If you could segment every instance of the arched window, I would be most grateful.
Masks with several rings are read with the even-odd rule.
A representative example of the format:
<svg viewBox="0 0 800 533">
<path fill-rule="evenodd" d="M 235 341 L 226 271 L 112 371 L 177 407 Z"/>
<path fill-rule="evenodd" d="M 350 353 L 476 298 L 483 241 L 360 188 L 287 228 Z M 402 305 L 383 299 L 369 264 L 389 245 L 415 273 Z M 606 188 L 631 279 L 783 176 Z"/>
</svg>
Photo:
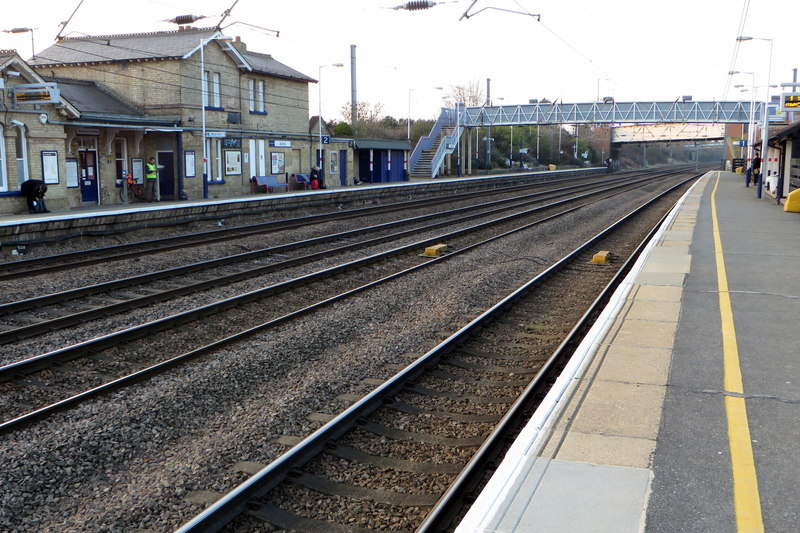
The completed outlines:
<svg viewBox="0 0 800 533">
<path fill-rule="evenodd" d="M 5 147 L 5 142 L 4 129 L 1 123 L 0 125 L 0 191 L 8 191 L 7 166 Z"/>
<path fill-rule="evenodd" d="M 27 139 L 25 133 L 25 126 L 24 125 L 16 125 L 16 155 L 17 171 L 18 185 L 29 179 L 28 158 Z"/>
</svg>

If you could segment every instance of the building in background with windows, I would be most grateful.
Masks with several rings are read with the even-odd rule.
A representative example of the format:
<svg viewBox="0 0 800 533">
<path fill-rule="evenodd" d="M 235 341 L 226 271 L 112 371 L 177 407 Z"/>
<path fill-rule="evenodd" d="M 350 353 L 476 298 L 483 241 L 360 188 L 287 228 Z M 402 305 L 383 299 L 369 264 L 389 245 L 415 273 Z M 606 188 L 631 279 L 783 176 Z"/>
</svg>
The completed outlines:
<svg viewBox="0 0 800 533">
<path fill-rule="evenodd" d="M 161 199 L 190 199 L 230 197 L 249 193 L 252 176 L 273 175 L 286 182 L 292 173 L 306 173 L 320 160 L 318 136 L 309 132 L 309 84 L 317 81 L 264 54 L 250 51 L 240 39 L 228 39 L 215 29 L 183 27 L 179 31 L 65 38 L 37 54 L 30 64 L 29 73 L 44 83 L 51 83 L 61 91 L 61 101 L 53 107 L 73 110 L 72 114 L 50 123 L 63 139 L 59 144 L 58 166 L 67 174 L 81 178 L 59 184 L 64 190 L 48 193 L 49 197 L 61 196 L 67 206 L 119 203 L 122 179 L 128 172 L 138 181 L 143 174 L 143 162 L 153 155 L 160 165 L 159 184 Z M 336 140 L 326 136 L 325 157 L 336 157 L 336 163 L 323 165 L 339 175 L 326 175 L 330 187 L 346 183 L 347 169 L 352 167 L 349 139 Z M 12 194 L 18 187 L 16 179 L 6 180 Z M 6 146 L 11 137 L 5 132 Z"/>
<path fill-rule="evenodd" d="M 49 184 L 48 199 L 54 206 L 67 205 L 65 182 L 65 150 L 66 134 L 59 122 L 78 119 L 79 115 L 77 108 L 61 96 L 58 88 L 41 77 L 13 50 L 0 50 L 0 214 L 27 213 L 27 207 L 19 192 L 20 184 L 29 179 L 37 179 Z"/>
</svg>

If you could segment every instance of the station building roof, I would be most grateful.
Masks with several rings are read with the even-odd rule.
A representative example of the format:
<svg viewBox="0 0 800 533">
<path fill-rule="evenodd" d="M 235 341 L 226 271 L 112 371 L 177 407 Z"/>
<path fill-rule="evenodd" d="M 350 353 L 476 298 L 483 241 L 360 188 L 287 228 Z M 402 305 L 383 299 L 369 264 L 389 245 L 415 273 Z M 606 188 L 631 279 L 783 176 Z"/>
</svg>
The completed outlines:
<svg viewBox="0 0 800 533">
<path fill-rule="evenodd" d="M 82 120 L 116 123 L 145 124 L 157 125 L 172 124 L 179 122 L 179 117 L 152 116 L 146 114 L 134 106 L 109 92 L 93 81 L 43 76 L 44 81 L 56 83 L 60 91 L 62 97 L 75 107 L 80 113 Z"/>
<path fill-rule="evenodd" d="M 270 55 L 246 50 L 246 46 L 241 41 L 232 42 L 223 36 L 222 32 L 213 28 L 189 28 L 179 30 L 145 33 L 72 37 L 63 38 L 34 57 L 29 63 L 36 68 L 55 66 L 170 59 L 174 60 L 189 59 L 206 41 L 216 39 L 240 69 L 303 82 L 316 82 L 316 80 L 276 60 Z"/>
<path fill-rule="evenodd" d="M 353 143 L 355 148 L 361 150 L 366 149 L 389 150 L 403 150 L 407 151 L 411 149 L 410 143 L 406 140 L 371 139 L 354 139 Z"/>
</svg>

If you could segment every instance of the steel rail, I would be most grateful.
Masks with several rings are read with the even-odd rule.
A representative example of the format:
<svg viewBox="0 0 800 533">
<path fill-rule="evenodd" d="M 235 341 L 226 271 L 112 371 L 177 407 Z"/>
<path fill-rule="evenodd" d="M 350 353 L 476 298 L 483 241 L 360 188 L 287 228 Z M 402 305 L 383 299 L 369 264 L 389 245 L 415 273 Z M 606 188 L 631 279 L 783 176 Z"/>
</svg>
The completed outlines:
<svg viewBox="0 0 800 533">
<path fill-rule="evenodd" d="M 175 533 L 215 532 L 220 530 L 245 511 L 253 500 L 263 496 L 283 481 L 287 476 L 324 450 L 330 442 L 344 435 L 362 419 L 383 405 L 386 398 L 394 395 L 421 376 L 426 370 L 455 349 L 497 317 L 504 313 L 526 294 L 569 264 L 596 242 L 614 232 L 617 228 L 678 187 L 697 178 L 695 176 L 650 200 L 580 246 L 479 316 L 327 423 L 181 527 Z M 454 498 L 471 485 L 466 482 L 491 456 L 488 444 L 479 449 L 480 457 L 472 460 L 468 466 L 469 472 L 458 477 L 455 487 L 445 493 L 447 499 Z M 425 531 L 442 531 L 442 523 L 450 511 L 447 503 L 441 501 L 435 508 L 436 512 L 425 524 Z M 502 428 L 495 431 L 490 438 L 495 442 L 504 435 L 510 422 L 519 417 L 528 401 L 521 399 L 515 403 L 514 410 L 506 415 L 501 423 Z M 548 375 L 557 369 L 559 359 L 565 356 L 566 350 L 559 347 L 560 355 L 551 357 L 546 364 Z M 526 395 L 537 394 L 547 377 L 533 379 Z M 570 346 L 585 325 L 573 327 L 568 339 L 561 346 Z M 584 313 L 584 321 L 588 322 L 594 313 L 594 309 Z M 602 300 L 598 299 L 594 301 L 597 307 Z M 640 245 L 637 249 L 638 254 L 644 248 Z M 608 287 L 602 295 L 610 294 Z"/>
<path fill-rule="evenodd" d="M 302 256 L 252 268 L 134 298 L 6 330 L 0 332 L 0 344 L 5 344 L 97 318 L 148 305 L 178 296 L 192 293 L 320 259 L 350 250 L 381 243 L 483 216 L 489 216 L 540 201 L 542 196 L 547 196 L 551 199 L 560 197 L 575 189 L 586 190 L 586 186 L 572 186 L 553 191 L 534 193 L 526 196 L 486 203 L 478 207 L 482 208 L 495 205 L 513 204 L 458 219 L 439 222 Z M 0 315 L 8 315 L 26 310 L 128 287 L 143 283 L 184 275 L 225 265 L 260 258 L 267 255 L 289 251 L 299 247 L 339 240 L 396 226 L 405 226 L 409 224 L 475 210 L 476 206 L 453 209 L 449 211 L 415 217 L 373 226 L 295 242 L 194 264 L 131 277 L 90 286 L 0 305 Z M 665 177 L 659 175 L 621 183 L 618 187 L 628 187 Z M 598 193 L 597 190 L 575 198 Z M 603 180 L 601 184 L 616 181 L 620 180 Z M 613 186 L 599 192 L 614 190 Z M 437 238 L 446 238 L 452 235 L 445 235 Z M 542 209 L 552 207 L 552 203 Z"/>
<path fill-rule="evenodd" d="M 570 213 L 582 208 L 587 204 L 571 207 L 571 208 L 456 250 L 451 253 L 389 275 L 316 303 L 198 348 L 125 376 L 7 421 L 0 423 L 0 434 L 10 432 L 40 420 L 55 412 L 67 409 L 91 398 L 149 378 L 172 367 L 225 346 L 242 340 L 250 336 L 304 315 L 334 302 L 362 292 L 375 286 L 468 252 L 486 244 Z M 49 362 L 39 360 L 43 357 L 54 356 L 66 350 L 80 349 L 95 353 L 120 342 L 107 343 L 108 337 L 124 335 L 129 331 L 139 329 L 136 327 L 62 350 L 20 362 L 30 364 L 28 368 L 14 367 L 16 363 L 0 368 L 0 374 L 11 375 L 20 375 L 50 366 Z M 75 354 L 63 356 L 59 360 L 67 361 L 81 356 Z M 140 337 L 145 334 L 139 331 L 134 336 Z M 168 317 L 155 322 L 162 322 L 174 317 Z M 179 317 L 189 312 L 174 316 Z M 206 312 L 203 316 L 213 314 Z M 189 321 L 184 318 L 181 323 Z M 409 245 L 415 248 L 419 245 Z"/>
<path fill-rule="evenodd" d="M 79 251 L 56 255 L 10 262 L 0 263 L 0 280 L 15 279 L 22 276 L 27 276 L 104 262 L 113 261 L 166 251 L 228 240 L 233 236 L 245 237 L 300 227 L 327 221 L 352 219 L 375 213 L 381 213 L 439 204 L 444 200 L 449 202 L 465 200 L 490 194 L 505 193 L 540 185 L 558 183 L 580 179 L 591 179 L 592 175 L 561 179 L 486 189 L 475 192 L 461 193 L 449 196 L 445 199 L 440 197 L 398 202 L 382 206 L 375 206 L 320 214 L 262 223 L 252 226 L 220 229 L 210 231 L 117 245 L 86 251 Z M 87 254 L 110 254 L 102 257 L 86 257 Z"/>
<path fill-rule="evenodd" d="M 523 424 L 527 415 L 544 396 L 549 388 L 613 294 L 630 271 L 649 242 L 658 231 L 669 215 L 669 210 L 654 227 L 620 267 L 612 279 L 597 297 L 549 358 L 491 434 L 437 503 L 415 533 L 431 533 L 444 531 L 450 526 L 485 475 L 490 464 L 498 458 L 508 442 L 508 436 Z M 682 185 L 682 183 L 664 192 L 661 196 L 667 195 Z M 657 198 L 643 205 L 640 209 L 647 209 Z M 625 223 L 621 220 L 613 225 Z"/>
</svg>

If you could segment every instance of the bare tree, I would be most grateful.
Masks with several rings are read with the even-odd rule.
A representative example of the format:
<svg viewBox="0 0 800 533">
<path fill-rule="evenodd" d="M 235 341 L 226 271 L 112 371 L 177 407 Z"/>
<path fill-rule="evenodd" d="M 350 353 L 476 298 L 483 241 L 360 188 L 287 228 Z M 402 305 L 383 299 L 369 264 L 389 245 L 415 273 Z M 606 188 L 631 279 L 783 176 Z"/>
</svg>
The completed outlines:
<svg viewBox="0 0 800 533">
<path fill-rule="evenodd" d="M 383 112 L 383 104 L 379 103 L 358 102 L 356 107 L 357 119 L 359 123 L 373 123 L 378 122 L 381 120 Z M 341 108 L 340 113 L 345 122 L 352 124 L 352 104 L 349 102 Z"/>
<path fill-rule="evenodd" d="M 444 100 L 446 106 L 450 108 L 455 108 L 457 103 L 464 103 L 466 107 L 480 106 L 485 103 L 485 94 L 483 89 L 483 85 L 478 79 L 474 79 L 463 85 L 452 86 Z"/>
</svg>

